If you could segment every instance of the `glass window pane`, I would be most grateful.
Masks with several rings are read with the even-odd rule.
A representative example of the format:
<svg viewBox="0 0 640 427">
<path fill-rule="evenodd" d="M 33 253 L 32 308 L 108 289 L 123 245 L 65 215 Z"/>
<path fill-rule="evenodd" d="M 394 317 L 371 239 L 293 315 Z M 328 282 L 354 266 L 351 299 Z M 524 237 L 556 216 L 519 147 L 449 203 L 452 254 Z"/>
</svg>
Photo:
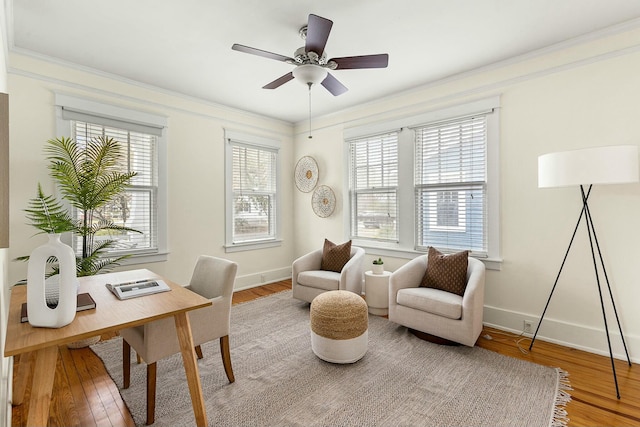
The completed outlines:
<svg viewBox="0 0 640 427">
<path fill-rule="evenodd" d="M 352 237 L 386 241 L 398 241 L 398 233 L 396 221 L 398 208 L 397 203 L 398 168 L 398 132 L 389 133 L 350 140 L 350 187 L 351 233 Z"/>
<path fill-rule="evenodd" d="M 158 247 L 157 212 L 158 168 L 157 136 L 105 126 L 77 121 L 72 121 L 72 129 L 74 138 L 78 144 L 86 144 L 94 138 L 102 136 L 110 137 L 121 143 L 127 156 L 119 167 L 120 172 L 137 172 L 130 182 L 129 189 L 121 196 L 95 211 L 92 221 L 94 225 L 110 222 L 118 226 L 134 229 L 141 232 L 102 230 L 96 234 L 94 244 L 106 240 L 117 240 L 109 252 L 110 256 L 120 253 L 143 252 L 155 251 Z M 76 253 L 80 254 L 82 247 L 82 238 L 75 235 L 74 244 Z M 77 220 L 83 220 L 83 212 L 76 211 Z"/>
<path fill-rule="evenodd" d="M 263 240 L 275 239 L 276 233 L 276 188 L 277 184 L 276 177 L 276 153 L 272 151 L 243 145 L 234 145 L 232 149 L 232 185 L 234 206 L 233 211 L 233 243 Z"/>
<path fill-rule="evenodd" d="M 397 239 L 396 195 L 395 191 L 391 192 L 359 193 L 356 194 L 357 218 L 356 225 L 353 235 L 361 238 L 391 240 Z"/>
<path fill-rule="evenodd" d="M 487 254 L 486 205 L 486 157 L 487 141 L 486 116 L 456 119 L 447 122 L 423 126 L 415 129 L 416 149 L 415 175 L 416 195 L 416 242 L 418 248 L 424 250 L 430 245 L 446 251 L 471 250 L 479 254 Z"/>
</svg>

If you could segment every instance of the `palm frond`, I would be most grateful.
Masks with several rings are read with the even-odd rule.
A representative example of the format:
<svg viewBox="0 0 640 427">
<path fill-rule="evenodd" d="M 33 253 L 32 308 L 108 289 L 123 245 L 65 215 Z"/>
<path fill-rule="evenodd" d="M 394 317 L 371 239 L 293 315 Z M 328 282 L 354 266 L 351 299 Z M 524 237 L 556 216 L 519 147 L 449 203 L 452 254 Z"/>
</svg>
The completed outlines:
<svg viewBox="0 0 640 427">
<path fill-rule="evenodd" d="M 107 249 L 111 248 L 116 241 L 112 240 L 104 240 L 94 245 L 86 258 L 77 258 L 76 263 L 78 277 L 97 274 L 107 272 L 119 265 L 120 261 L 130 257 L 130 255 L 126 255 L 115 257 L 105 257 L 103 256 Z"/>
<path fill-rule="evenodd" d="M 89 140 L 85 147 L 80 147 L 78 143 L 70 138 L 60 138 L 49 140 L 45 150 L 50 162 L 49 168 L 52 177 L 58 182 L 62 195 L 76 208 L 84 211 L 98 208 L 104 205 L 116 195 L 122 193 L 123 189 L 129 184 L 132 177 L 136 176 L 137 172 L 122 172 L 120 166 L 126 157 L 121 145 L 116 139 L 102 136 Z"/>
<path fill-rule="evenodd" d="M 94 196 L 95 197 L 94 204 L 97 204 L 97 202 L 111 200 L 122 193 L 123 187 L 128 186 L 132 178 L 136 176 L 138 172 L 130 172 L 124 173 L 113 171 L 108 174 L 102 175 L 95 179 Z"/>
<path fill-rule="evenodd" d="M 51 195 L 45 196 L 39 183 L 36 197 L 29 200 L 28 206 L 25 210 L 27 219 L 29 220 L 31 225 L 40 230 L 40 233 L 62 233 L 75 230 L 74 222 L 67 210 Z"/>
<path fill-rule="evenodd" d="M 101 240 L 94 244 L 89 252 L 89 256 L 101 256 L 105 251 L 114 247 L 114 246 L 117 242 L 116 240 L 104 239 L 106 240 Z"/>
<path fill-rule="evenodd" d="M 82 221 L 75 221 L 75 230 L 78 234 L 83 235 L 94 235 L 101 231 L 109 230 L 114 231 L 120 233 L 129 232 L 142 234 L 144 232 L 128 227 L 119 225 L 112 222 L 112 221 L 101 220 L 89 225 L 85 227 Z"/>
<path fill-rule="evenodd" d="M 83 155 L 76 142 L 70 138 L 62 137 L 48 140 L 44 150 L 47 157 L 50 163 L 49 166 L 50 174 L 57 182 L 61 192 L 72 204 L 76 201 L 74 196 L 81 188 L 79 177 L 80 175 L 80 165 Z"/>
</svg>

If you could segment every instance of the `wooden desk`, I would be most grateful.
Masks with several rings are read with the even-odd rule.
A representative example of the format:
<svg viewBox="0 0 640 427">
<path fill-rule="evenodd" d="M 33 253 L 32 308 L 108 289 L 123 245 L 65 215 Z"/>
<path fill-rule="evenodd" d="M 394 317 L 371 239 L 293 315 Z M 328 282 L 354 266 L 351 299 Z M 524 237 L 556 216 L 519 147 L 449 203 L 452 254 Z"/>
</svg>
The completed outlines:
<svg viewBox="0 0 640 427">
<path fill-rule="evenodd" d="M 80 284 L 80 292 L 89 292 L 96 302 L 96 309 L 79 312 L 71 324 L 57 329 L 32 327 L 29 323 L 20 323 L 20 312 L 21 304 L 26 301 L 26 286 L 15 286 L 11 293 L 4 357 L 32 352 L 36 352 L 36 356 L 28 415 L 27 425 L 47 426 L 50 404 L 58 354 L 58 346 L 105 333 L 143 324 L 157 319 L 174 316 L 197 426 L 207 426 L 207 420 L 189 320 L 188 311 L 211 305 L 210 301 L 164 278 L 162 279 L 171 287 L 171 291 L 120 301 L 105 287 L 105 283 L 114 283 L 161 277 L 148 270 L 134 270 L 79 278 Z M 20 373 L 24 370 L 20 368 L 14 388 L 13 404 L 21 404 L 24 397 L 24 380 Z"/>
</svg>

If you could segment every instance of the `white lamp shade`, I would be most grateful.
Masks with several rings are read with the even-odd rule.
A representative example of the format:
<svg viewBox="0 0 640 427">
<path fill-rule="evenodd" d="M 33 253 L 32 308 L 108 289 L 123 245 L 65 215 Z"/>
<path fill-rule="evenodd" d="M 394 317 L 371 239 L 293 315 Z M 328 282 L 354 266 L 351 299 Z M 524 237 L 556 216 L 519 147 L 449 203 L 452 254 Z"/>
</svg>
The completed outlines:
<svg viewBox="0 0 640 427">
<path fill-rule="evenodd" d="M 611 184 L 634 183 L 639 181 L 638 147 L 633 145 L 618 145 L 583 149 L 545 154 L 538 157 L 538 188 L 573 186 L 595 184 Z"/>
<path fill-rule="evenodd" d="M 293 76 L 300 82 L 306 85 L 311 84 L 319 84 L 326 78 L 327 74 L 327 70 L 320 66 L 312 64 L 298 65 L 292 72 Z"/>
</svg>

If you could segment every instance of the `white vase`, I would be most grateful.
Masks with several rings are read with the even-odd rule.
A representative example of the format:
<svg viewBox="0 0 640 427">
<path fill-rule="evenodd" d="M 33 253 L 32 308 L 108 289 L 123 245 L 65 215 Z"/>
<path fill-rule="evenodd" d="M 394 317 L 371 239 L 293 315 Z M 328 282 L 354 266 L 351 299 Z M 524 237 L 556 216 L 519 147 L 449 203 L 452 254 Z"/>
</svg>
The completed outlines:
<svg viewBox="0 0 640 427">
<path fill-rule="evenodd" d="M 373 274 L 383 274 L 384 272 L 384 265 L 382 264 L 372 264 L 372 270 Z"/>
<path fill-rule="evenodd" d="M 28 320 L 31 325 L 39 327 L 59 328 L 72 322 L 75 317 L 77 301 L 77 284 L 75 255 L 72 248 L 60 241 L 60 234 L 49 234 L 48 242 L 34 250 L 29 258 L 27 277 L 27 308 Z M 51 308 L 47 305 L 45 276 L 47 261 L 49 257 L 54 257 L 58 260 L 59 270 L 59 289 L 58 302 L 56 308 Z"/>
</svg>

